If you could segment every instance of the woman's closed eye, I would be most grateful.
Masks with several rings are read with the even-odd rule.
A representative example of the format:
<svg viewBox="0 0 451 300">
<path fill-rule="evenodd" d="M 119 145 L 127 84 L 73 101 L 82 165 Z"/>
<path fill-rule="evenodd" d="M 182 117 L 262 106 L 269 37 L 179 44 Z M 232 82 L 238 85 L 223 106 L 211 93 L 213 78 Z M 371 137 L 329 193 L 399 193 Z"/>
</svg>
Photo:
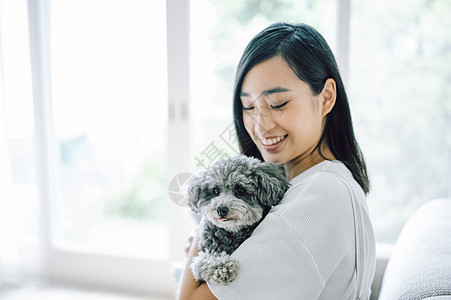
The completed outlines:
<svg viewBox="0 0 451 300">
<path fill-rule="evenodd" d="M 275 110 L 283 108 L 289 101 L 285 101 L 285 102 L 279 105 L 271 105 L 271 109 L 277 109 Z M 253 106 L 247 107 L 246 108 L 243 104 L 242 108 L 243 110 L 248 111 L 253 110 L 254 108 Z"/>
<path fill-rule="evenodd" d="M 285 102 L 279 105 L 272 105 L 271 108 L 274 109 L 280 109 L 286 105 L 289 101 L 285 101 Z"/>
</svg>

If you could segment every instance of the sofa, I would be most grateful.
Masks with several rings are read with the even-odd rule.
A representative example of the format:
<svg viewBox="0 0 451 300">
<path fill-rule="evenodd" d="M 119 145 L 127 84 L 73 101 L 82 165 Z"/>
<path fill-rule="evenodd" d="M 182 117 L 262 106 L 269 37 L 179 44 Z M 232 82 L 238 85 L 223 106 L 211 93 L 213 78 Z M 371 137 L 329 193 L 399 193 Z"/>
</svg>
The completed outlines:
<svg viewBox="0 0 451 300">
<path fill-rule="evenodd" d="M 376 267 L 376 275 L 372 286 L 373 294 L 371 299 L 388 300 L 398 300 L 435 299 L 440 300 L 451 299 L 451 198 L 449 199 L 437 199 L 428 202 L 418 209 L 405 225 L 389 256 L 384 254 L 379 255 Z"/>
</svg>

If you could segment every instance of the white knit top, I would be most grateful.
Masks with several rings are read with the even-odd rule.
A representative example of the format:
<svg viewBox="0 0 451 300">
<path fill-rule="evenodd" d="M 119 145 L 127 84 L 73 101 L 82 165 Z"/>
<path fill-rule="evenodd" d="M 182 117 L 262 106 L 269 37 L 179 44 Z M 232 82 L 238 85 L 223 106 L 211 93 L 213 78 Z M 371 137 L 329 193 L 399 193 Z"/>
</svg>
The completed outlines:
<svg viewBox="0 0 451 300">
<path fill-rule="evenodd" d="M 291 185 L 280 204 L 274 207 L 254 232 L 231 256 L 240 262 L 240 274 L 229 286 L 224 286 L 208 283 L 209 288 L 218 299 L 235 300 L 248 299 L 304 299 L 308 300 L 321 299 L 368 299 L 370 295 L 370 288 L 375 269 L 375 240 L 364 193 L 343 163 L 336 161 L 325 161 L 307 170 L 290 181 Z"/>
</svg>

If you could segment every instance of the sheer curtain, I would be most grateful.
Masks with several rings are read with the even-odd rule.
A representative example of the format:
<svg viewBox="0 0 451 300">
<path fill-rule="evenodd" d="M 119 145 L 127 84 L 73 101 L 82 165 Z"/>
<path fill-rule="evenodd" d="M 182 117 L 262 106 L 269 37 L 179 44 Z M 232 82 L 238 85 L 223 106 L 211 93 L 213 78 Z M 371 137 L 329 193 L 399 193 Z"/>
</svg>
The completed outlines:
<svg viewBox="0 0 451 300">
<path fill-rule="evenodd" d="M 6 118 L 3 83 L 3 71 L 0 74 L 0 288 L 6 285 L 17 284 L 21 282 L 21 261 L 18 252 L 18 245 L 15 232 L 16 228 L 14 220 L 15 213 L 13 207 L 11 172 L 10 164 L 6 124 Z M 0 51 L 0 64 L 2 70 L 3 66 L 1 56 L 1 48 Z"/>
<path fill-rule="evenodd" d="M 35 160 L 33 152 L 34 146 L 34 126 L 33 109 L 31 93 L 31 81 L 29 57 L 28 37 L 27 4 L 26 0 L 0 0 L 0 291 L 7 286 L 22 284 L 26 275 L 36 271 L 36 263 L 40 261 L 35 250 L 39 250 L 39 209 L 36 184 Z"/>
</svg>

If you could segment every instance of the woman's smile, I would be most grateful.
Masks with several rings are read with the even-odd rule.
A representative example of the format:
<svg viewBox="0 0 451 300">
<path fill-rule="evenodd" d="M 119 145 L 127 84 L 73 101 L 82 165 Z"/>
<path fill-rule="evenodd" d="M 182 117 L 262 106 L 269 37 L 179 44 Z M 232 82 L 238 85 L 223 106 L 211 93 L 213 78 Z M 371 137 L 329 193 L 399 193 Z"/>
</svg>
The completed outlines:
<svg viewBox="0 0 451 300">
<path fill-rule="evenodd" d="M 285 141 L 288 134 L 284 135 L 278 136 L 265 137 L 261 137 L 259 138 L 260 144 L 258 147 L 268 152 L 274 152 L 280 150 L 283 146 Z"/>
</svg>

